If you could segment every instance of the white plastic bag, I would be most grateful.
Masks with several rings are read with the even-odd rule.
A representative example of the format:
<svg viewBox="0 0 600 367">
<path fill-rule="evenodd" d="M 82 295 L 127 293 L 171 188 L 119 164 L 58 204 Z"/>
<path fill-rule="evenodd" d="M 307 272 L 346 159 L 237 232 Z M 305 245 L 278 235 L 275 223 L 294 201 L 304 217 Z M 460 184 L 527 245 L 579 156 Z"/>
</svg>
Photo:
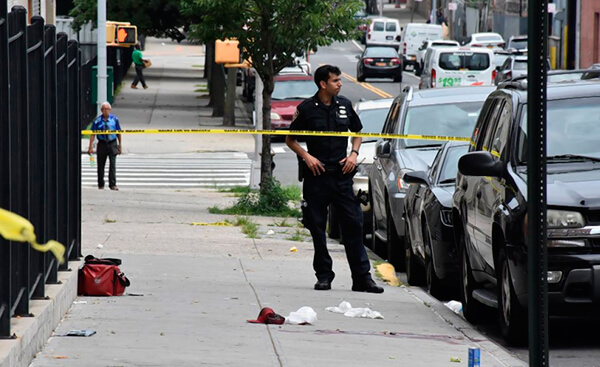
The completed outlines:
<svg viewBox="0 0 600 367">
<path fill-rule="evenodd" d="M 313 324 L 317 319 L 317 314 L 311 307 L 305 306 L 299 309 L 295 312 L 291 312 L 286 318 L 285 322 L 289 324 L 300 325 Z"/>
<path fill-rule="evenodd" d="M 353 308 L 349 302 L 343 301 L 336 307 L 327 307 L 325 310 L 336 313 L 342 313 L 345 317 L 361 318 L 384 319 L 383 315 L 380 312 L 374 311 L 369 308 Z"/>
</svg>

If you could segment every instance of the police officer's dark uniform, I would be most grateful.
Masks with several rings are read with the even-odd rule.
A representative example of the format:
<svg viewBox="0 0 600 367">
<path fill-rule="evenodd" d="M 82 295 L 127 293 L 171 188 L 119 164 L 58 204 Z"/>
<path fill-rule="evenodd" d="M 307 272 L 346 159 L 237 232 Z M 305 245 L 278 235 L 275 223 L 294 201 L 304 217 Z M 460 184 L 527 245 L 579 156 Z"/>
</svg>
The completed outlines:
<svg viewBox="0 0 600 367">
<path fill-rule="evenodd" d="M 335 275 L 332 269 L 332 260 L 327 250 L 326 237 L 326 226 L 328 207 L 331 203 L 338 213 L 348 261 L 352 272 L 353 290 L 381 293 L 383 289 L 375 285 L 370 274 L 370 265 L 362 239 L 362 214 L 359 203 L 352 189 L 354 173 L 344 174 L 339 161 L 346 158 L 348 137 L 305 136 L 308 153 L 325 165 L 325 172 L 315 176 L 301 160 L 299 163 L 303 178 L 303 219 L 305 227 L 310 230 L 313 239 L 315 252 L 313 265 L 318 281 L 314 289 L 328 289 Z M 321 102 L 317 93 L 314 96 L 304 101 L 298 106 L 295 118 L 290 126 L 290 130 L 358 132 L 362 129 L 361 121 L 352 107 L 351 101 L 341 96 L 333 96 L 329 107 Z"/>
</svg>

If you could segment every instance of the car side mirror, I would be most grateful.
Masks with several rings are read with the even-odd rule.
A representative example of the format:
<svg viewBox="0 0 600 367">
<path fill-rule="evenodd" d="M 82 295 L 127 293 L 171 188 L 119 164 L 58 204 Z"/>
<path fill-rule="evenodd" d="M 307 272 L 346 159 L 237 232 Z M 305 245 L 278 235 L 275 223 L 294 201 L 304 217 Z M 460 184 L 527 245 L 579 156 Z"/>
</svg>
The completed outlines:
<svg viewBox="0 0 600 367">
<path fill-rule="evenodd" d="M 430 184 L 429 179 L 425 171 L 415 171 L 411 172 L 406 172 L 402 178 L 406 183 L 411 184 L 416 184 L 429 186 Z"/>
<path fill-rule="evenodd" d="M 384 140 L 377 146 L 376 151 L 376 155 L 379 157 L 383 157 L 385 158 L 390 156 L 391 152 L 391 148 L 390 141 Z"/>
<path fill-rule="evenodd" d="M 495 160 L 493 155 L 489 152 L 485 151 L 478 151 L 474 152 L 471 152 L 464 155 L 458 160 L 458 169 L 463 175 L 472 176 L 480 176 L 503 177 L 505 168 L 503 162 L 499 160 Z"/>
</svg>

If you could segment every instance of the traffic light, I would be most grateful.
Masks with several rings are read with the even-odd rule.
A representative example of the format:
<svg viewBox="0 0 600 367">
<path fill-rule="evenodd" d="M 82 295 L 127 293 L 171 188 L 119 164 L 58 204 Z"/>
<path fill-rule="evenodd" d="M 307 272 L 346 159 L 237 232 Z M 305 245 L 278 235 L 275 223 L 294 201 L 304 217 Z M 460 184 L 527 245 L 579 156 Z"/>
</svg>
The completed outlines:
<svg viewBox="0 0 600 367">
<path fill-rule="evenodd" d="M 137 44 L 137 26 L 126 25 L 128 26 L 117 26 L 115 30 L 115 37 L 114 42 L 119 45 L 125 46 L 129 46 Z"/>
</svg>

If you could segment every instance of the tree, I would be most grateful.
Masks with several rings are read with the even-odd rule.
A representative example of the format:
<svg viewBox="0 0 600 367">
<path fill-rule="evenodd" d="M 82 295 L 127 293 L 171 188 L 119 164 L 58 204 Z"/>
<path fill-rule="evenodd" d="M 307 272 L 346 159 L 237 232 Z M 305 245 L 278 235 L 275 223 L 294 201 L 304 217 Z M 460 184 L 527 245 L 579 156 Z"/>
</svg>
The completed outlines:
<svg viewBox="0 0 600 367">
<path fill-rule="evenodd" d="M 343 41 L 355 38 L 357 22 L 352 16 L 364 6 L 364 0 L 181 0 L 182 12 L 190 16 L 202 16 L 202 22 L 191 26 L 190 36 L 201 41 L 219 39 L 237 39 L 246 57 L 252 59 L 251 64 L 263 82 L 263 130 L 271 130 L 271 97 L 274 87 L 274 76 L 292 61 L 296 53 L 314 49 L 318 46 L 326 46 L 336 41 Z M 263 145 L 261 159 L 261 193 L 272 177 L 271 135 L 262 135 Z"/>
<path fill-rule="evenodd" d="M 187 30 L 192 19 L 182 16 L 179 9 L 179 0 L 121 0 L 117 1 L 107 1 L 107 19 L 115 21 L 126 21 L 136 26 L 140 35 L 160 37 L 168 37 L 180 41 L 185 37 L 179 30 L 180 26 Z M 77 31 L 82 25 L 92 21 L 96 26 L 97 16 L 97 0 L 73 0 L 74 7 L 69 14 L 74 18 L 73 26 Z"/>
</svg>

